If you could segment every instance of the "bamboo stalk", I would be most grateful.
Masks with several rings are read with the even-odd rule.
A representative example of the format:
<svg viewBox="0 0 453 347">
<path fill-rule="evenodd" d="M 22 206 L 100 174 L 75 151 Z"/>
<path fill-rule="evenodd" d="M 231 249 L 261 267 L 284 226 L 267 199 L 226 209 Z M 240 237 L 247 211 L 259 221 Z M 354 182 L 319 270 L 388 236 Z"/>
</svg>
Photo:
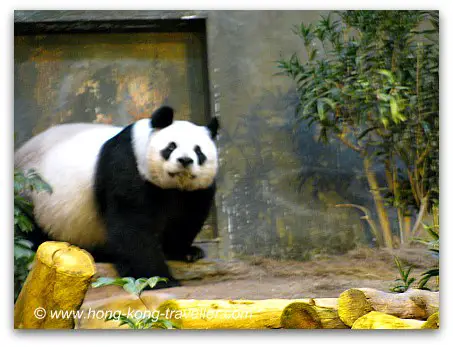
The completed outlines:
<svg viewBox="0 0 453 347">
<path fill-rule="evenodd" d="M 407 242 L 410 242 L 411 228 L 411 216 L 409 216 L 405 215 L 403 219 L 403 229 L 404 237 Z"/>
</svg>

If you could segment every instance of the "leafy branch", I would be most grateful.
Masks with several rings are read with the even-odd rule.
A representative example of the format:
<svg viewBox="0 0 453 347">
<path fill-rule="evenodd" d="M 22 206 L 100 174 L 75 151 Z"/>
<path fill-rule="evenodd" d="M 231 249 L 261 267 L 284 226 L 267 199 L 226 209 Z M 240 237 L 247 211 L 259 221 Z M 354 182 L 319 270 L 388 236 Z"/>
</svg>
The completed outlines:
<svg viewBox="0 0 453 347">
<path fill-rule="evenodd" d="M 396 279 L 396 285 L 390 289 L 393 292 L 402 293 L 407 291 L 415 280 L 415 278 L 414 277 L 410 277 L 410 274 L 413 268 L 412 266 L 404 267 L 401 262 L 397 257 L 393 257 L 396 265 L 399 272 L 400 278 Z"/>
<path fill-rule="evenodd" d="M 121 286 L 125 291 L 136 296 L 149 311 L 148 307 L 141 297 L 142 292 L 148 287 L 152 289 L 160 282 L 167 282 L 169 279 L 156 276 L 149 278 L 142 278 L 136 279 L 132 277 L 115 278 L 103 277 L 98 278 L 92 285 L 93 288 L 98 288 L 111 285 Z M 112 315 L 105 318 L 105 321 L 109 321 L 113 320 L 118 322 L 120 326 L 126 325 L 133 329 L 174 329 L 179 327 L 173 322 L 166 319 L 151 317 L 136 318 L 121 314 L 118 316 Z"/>
<path fill-rule="evenodd" d="M 437 11 L 361 11 L 334 11 L 312 24 L 301 23 L 293 28 L 293 32 L 301 38 L 306 54 L 303 60 L 295 53 L 286 59 L 282 57 L 277 63 L 281 75 L 285 75 L 295 81 L 299 102 L 296 111 L 297 120 L 306 122 L 308 126 L 315 125 L 319 135 L 319 140 L 325 143 L 336 140 L 362 157 L 365 173 L 376 208 L 382 242 L 381 246 L 394 248 L 393 233 L 388 213 L 388 208 L 395 208 L 398 220 L 400 244 L 408 243 L 417 234 L 426 213 L 433 213 L 433 207 L 438 203 L 439 179 L 439 48 L 438 40 L 439 16 Z M 379 183 L 375 172 L 377 166 L 384 167 L 387 184 Z"/>
</svg>

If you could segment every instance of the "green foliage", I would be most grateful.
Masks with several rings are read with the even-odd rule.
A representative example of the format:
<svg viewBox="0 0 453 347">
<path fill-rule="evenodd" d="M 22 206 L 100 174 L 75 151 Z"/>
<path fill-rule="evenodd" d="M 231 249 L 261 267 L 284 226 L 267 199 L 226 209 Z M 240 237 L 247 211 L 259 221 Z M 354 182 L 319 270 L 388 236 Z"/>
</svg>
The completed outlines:
<svg viewBox="0 0 453 347">
<path fill-rule="evenodd" d="M 307 59 L 303 64 L 295 53 L 289 59 L 282 58 L 277 62 L 282 74 L 294 80 L 299 98 L 297 113 L 298 119 L 317 126 L 320 140 L 326 143 L 335 138 L 373 163 L 385 167 L 387 182 L 383 192 L 387 206 L 397 209 L 400 222 L 400 236 L 403 243 L 403 215 L 423 214 L 438 202 L 439 184 L 439 20 L 438 11 L 377 11 L 362 10 L 333 12 L 314 24 L 296 26 L 292 31 L 302 39 Z M 418 228 L 416 224 L 412 232 L 414 235 Z"/>
<path fill-rule="evenodd" d="M 26 171 L 28 172 L 14 171 L 14 217 L 15 231 L 25 233 L 32 231 L 33 227 L 33 217 L 32 219 L 33 210 L 32 203 L 24 195 L 23 193 L 37 191 L 35 192 L 44 191 L 52 193 L 51 187 L 33 170 Z"/>
<path fill-rule="evenodd" d="M 399 272 L 400 278 L 396 279 L 396 283 L 395 286 L 390 289 L 393 292 L 402 293 L 407 291 L 415 280 L 415 278 L 410 276 L 413 267 L 412 266 L 404 267 L 401 262 L 397 257 L 394 257 L 394 260 Z"/>
<path fill-rule="evenodd" d="M 25 281 L 30 270 L 30 267 L 34 259 L 35 253 L 32 249 L 33 244 L 29 241 L 20 237 L 15 236 L 14 239 L 14 300 L 16 301 L 22 287 Z"/>
<path fill-rule="evenodd" d="M 160 282 L 167 282 L 169 279 L 156 276 L 149 278 L 143 278 L 135 279 L 131 277 L 115 278 L 101 277 L 91 284 L 93 288 L 97 288 L 110 285 L 114 285 L 122 287 L 127 292 L 136 295 L 146 307 L 146 305 L 140 298 L 141 293 L 148 287 L 153 288 Z M 174 329 L 179 327 L 175 323 L 169 320 L 145 315 L 141 318 L 129 317 L 125 315 L 121 315 L 117 316 L 114 315 L 106 317 L 105 321 L 109 321 L 114 320 L 118 322 L 120 326 L 127 325 L 132 329 Z"/>
<path fill-rule="evenodd" d="M 27 192 L 36 192 L 43 191 L 51 193 L 52 189 L 33 169 L 26 172 L 16 171 L 14 173 L 14 260 L 14 287 L 15 301 L 19 293 L 27 276 L 32 262 L 34 258 L 35 253 L 32 249 L 33 244 L 26 239 L 26 234 L 32 231 L 34 227 L 32 215 L 33 213 L 33 207 L 30 201 L 23 195 Z"/>
<path fill-rule="evenodd" d="M 428 239 L 423 239 L 417 238 L 416 241 L 423 244 L 427 246 L 428 251 L 438 260 L 439 258 L 439 233 L 437 225 L 430 225 L 432 226 L 423 225 L 428 234 Z M 418 288 L 420 289 L 431 290 L 427 287 L 427 283 L 433 278 L 436 282 L 438 287 L 439 275 L 439 265 L 438 261 L 436 266 L 422 273 L 421 277 L 418 283 Z"/>
<path fill-rule="evenodd" d="M 118 322 L 120 324 L 117 326 L 127 325 L 132 329 L 178 329 L 177 325 L 171 321 L 166 319 L 162 319 L 160 318 L 156 319 L 152 317 L 142 318 L 137 318 L 129 317 L 125 315 L 121 315 L 117 317 L 113 316 L 106 317 L 105 321 L 109 321 L 113 320 Z"/>
<path fill-rule="evenodd" d="M 169 279 L 156 276 L 149 278 L 140 278 L 136 280 L 132 277 L 116 278 L 101 277 L 91 284 L 93 288 L 97 288 L 110 285 L 114 285 L 122 287 L 126 292 L 139 296 L 146 287 L 154 288 L 159 282 L 167 282 Z"/>
</svg>

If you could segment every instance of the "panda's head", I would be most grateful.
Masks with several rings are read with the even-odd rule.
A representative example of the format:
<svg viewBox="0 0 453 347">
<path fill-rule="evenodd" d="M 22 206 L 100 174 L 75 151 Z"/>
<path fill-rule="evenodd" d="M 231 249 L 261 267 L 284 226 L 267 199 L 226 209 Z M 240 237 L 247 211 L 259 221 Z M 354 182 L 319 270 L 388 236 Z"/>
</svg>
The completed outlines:
<svg viewBox="0 0 453 347">
<path fill-rule="evenodd" d="M 219 126 L 217 118 L 213 118 L 207 126 L 199 126 L 187 121 L 173 121 L 173 110 L 169 107 L 164 106 L 153 113 L 151 119 L 151 132 L 147 141 L 146 150 L 142 158 L 141 173 L 152 183 L 164 189 L 194 190 L 208 188 L 213 182 L 217 172 L 218 164 L 217 148 L 214 142 Z"/>
</svg>

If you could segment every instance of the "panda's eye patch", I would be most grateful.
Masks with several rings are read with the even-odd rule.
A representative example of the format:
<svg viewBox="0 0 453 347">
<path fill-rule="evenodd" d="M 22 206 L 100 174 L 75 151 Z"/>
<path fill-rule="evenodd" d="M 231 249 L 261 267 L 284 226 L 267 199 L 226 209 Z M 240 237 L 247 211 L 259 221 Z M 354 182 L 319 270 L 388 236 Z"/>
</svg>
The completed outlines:
<svg viewBox="0 0 453 347">
<path fill-rule="evenodd" d="M 200 147 L 198 145 L 194 147 L 194 150 L 198 158 L 198 164 L 201 166 L 207 159 L 206 155 L 203 153 Z"/>
<path fill-rule="evenodd" d="M 166 160 L 168 160 L 171 154 L 177 147 L 176 143 L 175 142 L 171 142 L 162 150 L 161 151 L 161 156 Z"/>
</svg>

